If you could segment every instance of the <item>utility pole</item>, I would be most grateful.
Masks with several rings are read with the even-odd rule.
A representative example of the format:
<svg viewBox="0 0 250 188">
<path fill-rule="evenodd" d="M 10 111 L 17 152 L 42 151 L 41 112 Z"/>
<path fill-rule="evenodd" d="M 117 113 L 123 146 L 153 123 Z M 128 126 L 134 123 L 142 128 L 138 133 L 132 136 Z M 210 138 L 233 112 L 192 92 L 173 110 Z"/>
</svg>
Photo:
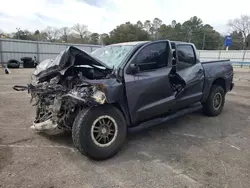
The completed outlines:
<svg viewBox="0 0 250 188">
<path fill-rule="evenodd" d="M 188 33 L 188 41 L 190 44 L 191 40 L 191 33 L 192 32 Z"/>
<path fill-rule="evenodd" d="M 20 38 L 20 28 L 16 28 L 17 30 L 17 35 L 19 41 Z"/>
<path fill-rule="evenodd" d="M 205 46 L 205 36 L 206 36 L 204 31 L 203 38 L 202 50 L 204 50 Z"/>
<path fill-rule="evenodd" d="M 189 33 L 188 31 L 188 42 L 191 43 L 191 42 L 192 38 L 191 40 L 192 36 L 192 29 Z"/>
</svg>

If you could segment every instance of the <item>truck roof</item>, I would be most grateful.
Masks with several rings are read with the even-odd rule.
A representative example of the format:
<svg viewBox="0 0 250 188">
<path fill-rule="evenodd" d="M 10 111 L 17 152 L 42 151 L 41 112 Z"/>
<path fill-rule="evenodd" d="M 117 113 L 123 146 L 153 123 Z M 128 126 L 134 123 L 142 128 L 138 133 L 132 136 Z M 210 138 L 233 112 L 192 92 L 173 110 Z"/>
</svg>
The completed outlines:
<svg viewBox="0 0 250 188">
<path fill-rule="evenodd" d="M 175 44 L 193 44 L 191 43 L 179 41 L 170 41 L 171 45 L 172 43 Z"/>
<path fill-rule="evenodd" d="M 131 42 L 125 42 L 113 44 L 109 45 L 111 46 L 124 45 L 135 45 L 151 42 L 149 41 L 133 41 Z"/>
<path fill-rule="evenodd" d="M 145 44 L 151 42 L 163 41 L 167 41 L 168 40 L 164 40 L 163 38 L 163 40 L 147 41 L 137 41 L 127 42 L 123 42 L 109 45 L 112 46 L 128 45 L 135 45 L 133 46 Z M 193 44 L 191 43 L 179 41 L 169 41 L 171 43 L 171 47 L 174 48 L 175 48 L 175 45 L 182 44 Z"/>
</svg>

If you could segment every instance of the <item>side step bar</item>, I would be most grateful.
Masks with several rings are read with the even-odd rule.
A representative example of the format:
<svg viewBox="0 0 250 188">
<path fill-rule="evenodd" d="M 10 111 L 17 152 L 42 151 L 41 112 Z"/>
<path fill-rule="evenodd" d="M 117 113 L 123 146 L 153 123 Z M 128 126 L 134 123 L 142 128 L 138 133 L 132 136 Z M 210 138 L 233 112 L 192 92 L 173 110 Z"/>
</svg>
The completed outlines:
<svg viewBox="0 0 250 188">
<path fill-rule="evenodd" d="M 134 131 L 138 131 L 147 128 L 157 125 L 159 125 L 166 122 L 179 117 L 196 111 L 200 110 L 202 107 L 201 103 L 197 103 L 189 107 L 182 110 L 180 110 L 176 112 L 165 117 L 159 118 L 154 119 L 140 124 L 137 126 L 129 128 L 129 130 Z"/>
</svg>

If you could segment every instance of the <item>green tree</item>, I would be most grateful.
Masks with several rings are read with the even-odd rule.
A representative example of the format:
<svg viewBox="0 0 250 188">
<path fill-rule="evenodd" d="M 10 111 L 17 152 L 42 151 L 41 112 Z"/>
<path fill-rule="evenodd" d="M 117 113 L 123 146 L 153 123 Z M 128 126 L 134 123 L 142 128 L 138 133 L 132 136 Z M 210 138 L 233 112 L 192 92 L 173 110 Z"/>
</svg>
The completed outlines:
<svg viewBox="0 0 250 188">
<path fill-rule="evenodd" d="M 59 37 L 60 37 L 60 33 L 59 29 L 58 29 L 54 27 L 49 27 L 51 26 L 47 27 L 44 31 L 43 29 L 42 34 L 43 36 L 45 41 L 54 42 L 58 41 Z"/>
<path fill-rule="evenodd" d="M 241 32 L 233 31 L 230 35 L 232 38 L 232 46 L 229 47 L 229 49 L 236 50 L 240 50 L 245 48 L 244 43 L 245 45 L 244 40 L 244 38 Z"/>
<path fill-rule="evenodd" d="M 34 36 L 38 39 L 36 40 L 40 40 L 40 31 L 38 30 L 37 29 L 34 33 Z"/>
<path fill-rule="evenodd" d="M 67 43 L 68 41 L 68 37 L 71 31 L 71 29 L 67 27 L 63 27 L 59 29 L 61 35 L 61 39 L 62 41 Z"/>
<path fill-rule="evenodd" d="M 99 44 L 99 37 L 100 37 L 98 33 L 92 33 L 90 37 L 90 43 L 93 44 Z"/>
<path fill-rule="evenodd" d="M 109 39 L 110 43 L 126 42 L 131 41 L 140 41 L 149 40 L 150 38 L 149 34 L 147 32 L 140 28 L 135 24 L 129 23 L 131 22 L 127 22 L 124 24 L 122 24 L 118 26 L 113 30 L 110 32 Z"/>
<path fill-rule="evenodd" d="M 202 25 L 202 20 L 199 18 L 195 16 L 193 17 L 192 17 L 188 20 L 183 23 L 182 26 L 183 31 L 185 36 L 185 41 L 188 42 L 197 42 L 195 43 L 199 42 L 197 40 L 197 36 L 198 38 L 201 37 L 196 35 L 200 34 L 203 24 Z"/>
<path fill-rule="evenodd" d="M 36 38 L 30 31 L 26 30 L 18 30 L 13 36 L 12 38 L 22 40 L 36 40 Z"/>
<path fill-rule="evenodd" d="M 136 25 L 140 28 L 143 29 L 144 27 L 141 21 L 139 21 L 141 20 L 137 21 Z"/>
<path fill-rule="evenodd" d="M 243 40 L 244 45 L 242 45 L 242 49 L 245 49 L 246 47 L 247 37 L 249 36 L 250 32 L 250 16 L 246 15 L 241 15 L 240 18 L 238 18 L 231 20 L 228 21 L 228 25 L 230 28 L 232 32 L 234 32 L 241 33 Z"/>
<path fill-rule="evenodd" d="M 152 29 L 152 25 L 150 20 L 146 20 L 144 23 L 144 27 L 149 34 L 150 32 L 151 27 Z"/>
<path fill-rule="evenodd" d="M 73 31 L 78 35 L 79 35 L 82 41 L 83 44 L 86 40 L 88 32 L 88 29 L 86 25 L 77 23 L 78 24 L 75 24 L 72 28 Z"/>
<path fill-rule="evenodd" d="M 245 46 L 245 47 L 248 51 L 250 48 L 250 34 L 249 34 L 246 39 Z"/>
<path fill-rule="evenodd" d="M 108 34 L 106 33 L 104 33 L 100 35 L 100 42 L 102 45 L 106 45 L 110 44 L 110 38 Z"/>
<path fill-rule="evenodd" d="M 185 32 L 183 31 L 183 27 L 181 23 L 176 23 L 175 21 L 175 25 L 174 28 L 172 24 L 172 27 L 173 31 L 172 36 L 172 40 L 179 41 L 185 41 Z"/>
<path fill-rule="evenodd" d="M 205 24 L 201 30 L 200 39 L 197 44 L 199 49 L 211 50 L 215 49 L 219 49 L 223 48 L 223 37 L 216 31 L 214 29 L 211 25 L 207 24 L 206 25 Z M 202 37 L 202 41 L 201 39 Z"/>
<path fill-rule="evenodd" d="M 152 38 L 158 39 L 159 37 L 159 32 L 158 31 L 162 24 L 162 20 L 161 20 L 158 18 L 154 18 L 152 25 L 152 29 L 150 30 L 153 30 L 153 34 Z"/>
<path fill-rule="evenodd" d="M 176 24 L 177 24 L 176 20 L 173 20 L 171 23 L 171 27 L 175 28 Z"/>
<path fill-rule="evenodd" d="M 176 41 L 180 41 L 191 42 L 195 44 L 198 49 L 219 49 L 222 47 L 223 43 L 223 37 L 216 31 L 215 31 L 213 27 L 208 24 L 203 25 L 203 23 L 201 19 L 195 16 L 189 19 L 182 24 L 178 23 L 174 20 L 171 23 L 171 25 L 162 24 L 158 30 L 160 39 L 167 39 Z"/>
<path fill-rule="evenodd" d="M 174 19 L 171 24 L 171 25 L 162 24 L 159 29 L 159 38 L 162 39 L 167 39 L 175 41 L 184 41 L 185 37 L 184 38 L 185 32 L 183 31 L 183 27 L 181 23 L 177 23 Z"/>
<path fill-rule="evenodd" d="M 168 39 L 172 40 L 173 36 L 174 29 L 170 26 L 165 25 L 167 24 L 162 24 L 158 30 L 159 39 Z"/>
</svg>

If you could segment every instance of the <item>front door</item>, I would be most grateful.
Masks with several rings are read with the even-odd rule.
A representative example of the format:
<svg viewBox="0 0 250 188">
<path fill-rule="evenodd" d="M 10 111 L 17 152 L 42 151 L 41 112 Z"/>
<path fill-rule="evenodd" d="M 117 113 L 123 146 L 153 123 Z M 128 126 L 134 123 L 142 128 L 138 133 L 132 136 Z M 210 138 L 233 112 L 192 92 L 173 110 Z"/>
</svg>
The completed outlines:
<svg viewBox="0 0 250 188">
<path fill-rule="evenodd" d="M 131 60 L 126 67 L 124 72 L 125 86 L 127 98 L 128 106 L 131 118 L 132 123 L 134 124 L 160 116 L 168 112 L 174 104 L 175 100 L 175 94 L 172 90 L 170 85 L 168 76 L 171 70 L 171 66 L 168 65 L 170 54 L 170 46 L 168 41 L 159 41 L 150 43 L 144 46 L 133 56 Z M 129 68 L 130 64 L 136 64 L 140 70 L 136 73 L 131 74 L 126 72 Z"/>
</svg>

